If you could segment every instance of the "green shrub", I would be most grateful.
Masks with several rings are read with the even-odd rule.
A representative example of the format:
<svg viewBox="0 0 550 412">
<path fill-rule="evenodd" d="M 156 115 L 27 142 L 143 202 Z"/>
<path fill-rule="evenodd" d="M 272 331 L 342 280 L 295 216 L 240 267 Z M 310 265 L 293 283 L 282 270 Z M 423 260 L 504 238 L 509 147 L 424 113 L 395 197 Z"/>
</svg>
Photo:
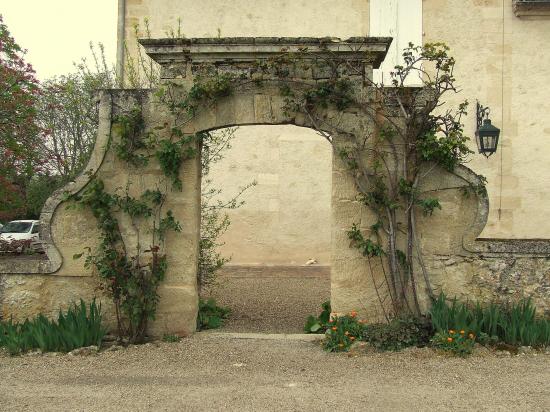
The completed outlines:
<svg viewBox="0 0 550 412">
<path fill-rule="evenodd" d="M 322 311 L 318 317 L 311 315 L 307 318 L 306 323 L 303 330 L 307 333 L 325 333 L 328 323 L 330 319 L 331 309 L 330 301 L 326 301 L 321 305 Z"/>
<path fill-rule="evenodd" d="M 433 334 L 433 328 L 429 319 L 424 317 L 416 318 L 412 317 L 406 318 L 396 318 L 388 323 L 366 325 L 363 332 L 362 339 L 366 341 L 379 350 L 386 351 L 398 351 L 408 347 L 416 346 L 421 347 L 428 345 Z"/>
<path fill-rule="evenodd" d="M 180 342 L 181 338 L 177 335 L 173 334 L 164 334 L 162 340 L 164 342 L 171 343 L 175 343 Z"/>
<path fill-rule="evenodd" d="M 224 320 L 228 318 L 231 309 L 228 308 L 217 306 L 214 299 L 211 298 L 206 301 L 202 299 L 199 300 L 199 309 L 197 319 L 197 330 L 214 329 L 219 328 L 223 326 Z"/>
<path fill-rule="evenodd" d="M 326 338 L 324 343 L 324 347 L 327 351 L 334 352 L 348 351 L 351 345 L 356 341 L 361 340 L 362 335 L 365 327 L 363 323 L 357 319 L 355 312 L 351 312 L 349 315 L 341 316 L 335 316 L 328 321 L 328 327 L 326 333 Z"/>
<path fill-rule="evenodd" d="M 99 347 L 106 332 L 102 325 L 101 307 L 94 300 L 89 306 L 89 312 L 85 303 L 81 299 L 80 306 L 76 304 L 68 309 L 66 313 L 60 311 L 57 320 L 50 320 L 41 314 L 32 320 L 26 320 L 22 323 L 15 323 L 11 320 L 7 322 L 0 322 L 0 347 L 5 347 L 12 356 L 39 348 L 43 352 L 68 352 L 74 349 L 94 345 Z"/>
<path fill-rule="evenodd" d="M 445 295 L 441 294 L 433 303 L 430 312 L 430 316 L 435 330 L 442 333 L 452 330 L 467 330 L 472 332 L 480 339 L 490 342 L 501 342 L 516 346 L 524 345 L 537 347 L 550 345 L 550 319 L 537 318 L 535 307 L 530 299 L 524 299 L 519 302 L 507 304 L 495 303 L 483 306 L 478 303 L 473 305 L 459 302 L 455 299 L 448 303 Z"/>
<path fill-rule="evenodd" d="M 472 353 L 475 341 L 475 335 L 471 332 L 464 330 L 456 331 L 452 329 L 450 330 L 436 333 L 432 340 L 432 345 L 437 348 L 455 354 L 455 355 L 464 357 Z"/>
</svg>

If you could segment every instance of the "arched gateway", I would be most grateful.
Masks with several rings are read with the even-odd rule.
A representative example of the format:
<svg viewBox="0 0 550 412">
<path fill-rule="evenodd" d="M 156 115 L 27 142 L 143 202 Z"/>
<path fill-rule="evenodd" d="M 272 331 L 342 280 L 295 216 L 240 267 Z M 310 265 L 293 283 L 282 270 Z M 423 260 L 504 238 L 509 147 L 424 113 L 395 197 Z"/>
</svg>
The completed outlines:
<svg viewBox="0 0 550 412">
<path fill-rule="evenodd" d="M 276 125 L 289 124 L 323 130 L 332 141 L 334 153 L 347 144 L 350 135 L 367 135 L 374 130 L 373 121 L 352 107 L 340 110 L 327 106 L 322 117 L 331 120 L 324 126 L 302 114 L 292 114 L 287 110 L 285 96 L 293 92 L 293 84 L 321 82 L 335 75 L 348 79 L 356 99 L 367 102 L 374 97 L 368 81 L 383 59 L 392 39 L 384 38 L 351 38 L 345 41 L 329 38 L 199 38 L 150 40 L 141 41 L 148 55 L 161 65 L 161 79 L 187 93 L 204 70 L 215 70 L 218 77 L 227 74 L 244 80 L 241 87 L 195 114 L 183 127 L 183 133 L 191 135 L 210 130 L 239 125 Z M 111 192 L 125 188 L 134 196 L 158 185 L 162 170 L 156 161 L 138 169 L 116 156 L 122 134 L 116 119 L 132 107 L 140 107 L 145 130 L 160 130 L 174 120 L 175 112 L 159 102 L 159 95 L 147 90 L 109 90 L 100 93 L 100 124 L 94 152 L 85 173 L 47 201 L 41 217 L 47 259 L 0 263 L 0 301 L 3 317 L 22 319 L 39 313 L 52 314 L 72 301 L 100 296 L 98 277 L 71 256 L 96 245 L 100 236 L 95 219 L 88 210 L 65 208 L 67 195 L 81 192 L 93 177 L 99 177 Z M 461 187 L 479 184 L 477 175 L 460 166 L 454 173 L 440 171 L 426 182 L 424 190 L 438 191 L 443 209 L 426 222 L 418 223 L 441 229 L 421 239 L 421 246 L 432 274 L 435 287 L 444 288 L 451 295 L 493 297 L 498 287 L 493 266 L 505 265 L 510 256 L 537 276 L 546 264 L 539 256 L 546 254 L 549 247 L 544 243 L 533 244 L 529 254 L 510 244 L 475 241 L 486 222 L 488 206 L 486 197 L 477 195 L 467 197 L 461 194 Z M 149 334 L 173 333 L 188 334 L 195 330 L 198 299 L 197 277 L 200 219 L 200 155 L 184 160 L 180 170 L 181 190 L 168 190 L 163 207 L 170 210 L 183 227 L 181 233 L 168 233 L 165 245 L 168 269 L 159 289 L 160 300 L 155 321 L 149 325 Z M 366 228 L 373 223 L 373 215 L 357 201 L 357 189 L 347 167 L 339 156 L 333 156 L 332 184 L 331 299 L 334 311 L 362 310 L 371 320 L 380 318 L 374 284 L 381 273 L 371 274 L 361 254 L 351 248 L 347 232 L 355 222 Z M 300 64 L 288 64 L 288 90 L 281 94 L 280 86 L 255 78 L 253 67 L 264 66 L 283 51 L 293 53 Z M 134 226 L 128 218 L 119 216 L 121 234 L 129 247 L 136 247 L 140 242 Z M 306 63 L 314 57 L 326 60 L 326 68 Z M 113 312 L 108 299 L 102 299 L 104 311 L 112 318 Z M 331 64 L 344 57 L 347 65 L 335 67 Z M 199 153 L 198 141 L 193 141 L 188 143 Z M 548 305 L 547 299 L 540 298 L 539 304 Z"/>
</svg>

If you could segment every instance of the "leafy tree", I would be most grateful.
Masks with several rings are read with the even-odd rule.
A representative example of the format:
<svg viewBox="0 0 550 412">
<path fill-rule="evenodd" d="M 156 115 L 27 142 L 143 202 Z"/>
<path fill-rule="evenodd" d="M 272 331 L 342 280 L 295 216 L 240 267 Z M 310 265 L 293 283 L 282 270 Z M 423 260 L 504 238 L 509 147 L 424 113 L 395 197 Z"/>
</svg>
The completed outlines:
<svg viewBox="0 0 550 412">
<path fill-rule="evenodd" d="M 51 78 L 43 82 L 40 97 L 38 101 L 38 118 L 41 126 L 45 131 L 46 139 L 46 145 L 45 149 L 48 154 L 48 171 L 61 178 L 57 180 L 62 184 L 78 175 L 86 165 L 93 149 L 99 120 L 96 94 L 99 89 L 113 88 L 116 83 L 114 71 L 106 62 L 104 52 L 103 45 L 99 44 L 99 54 L 91 43 L 90 48 L 95 61 L 91 67 L 84 58 L 76 66 L 76 72 Z"/>
<path fill-rule="evenodd" d="M 42 145 L 43 137 L 36 119 L 37 114 L 35 104 L 39 96 L 39 85 L 32 66 L 24 61 L 24 51 L 15 41 L 0 15 L 0 177 L 0 220 L 12 219 L 25 211 L 25 195 L 26 185 L 33 175 L 43 169 L 45 159 Z"/>
</svg>

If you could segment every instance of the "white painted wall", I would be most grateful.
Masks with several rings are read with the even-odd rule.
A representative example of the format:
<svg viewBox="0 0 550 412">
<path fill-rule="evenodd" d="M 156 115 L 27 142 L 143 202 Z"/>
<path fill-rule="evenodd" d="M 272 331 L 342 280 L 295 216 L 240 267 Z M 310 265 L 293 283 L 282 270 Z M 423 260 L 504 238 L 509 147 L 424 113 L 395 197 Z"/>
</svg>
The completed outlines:
<svg viewBox="0 0 550 412">
<path fill-rule="evenodd" d="M 386 58 L 381 66 L 380 70 L 374 70 L 373 80 L 377 83 L 383 83 L 389 85 L 391 81 L 390 73 L 396 65 L 404 63 L 401 56 L 403 50 L 410 43 L 417 45 L 422 45 L 422 0 L 370 0 L 370 36 L 390 36 L 394 39 L 391 45 Z M 411 86 L 419 84 L 412 76 L 407 79 L 406 84 Z"/>
</svg>

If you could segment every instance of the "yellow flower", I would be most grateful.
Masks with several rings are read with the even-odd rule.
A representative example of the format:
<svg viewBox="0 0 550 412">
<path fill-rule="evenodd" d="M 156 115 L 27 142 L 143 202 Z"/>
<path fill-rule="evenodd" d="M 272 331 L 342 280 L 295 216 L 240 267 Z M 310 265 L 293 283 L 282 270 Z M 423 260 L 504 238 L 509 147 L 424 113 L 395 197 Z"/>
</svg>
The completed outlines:
<svg viewBox="0 0 550 412">
<path fill-rule="evenodd" d="M 461 330 L 460 333 L 462 335 L 464 335 L 465 331 L 463 330 Z"/>
<path fill-rule="evenodd" d="M 473 333 L 471 333 L 467 336 L 471 339 L 475 339 L 473 338 L 475 337 Z"/>
<path fill-rule="evenodd" d="M 455 334 L 455 331 L 451 329 L 449 331 L 450 334 Z"/>
<path fill-rule="evenodd" d="M 345 331 L 345 335 L 348 336 L 349 335 L 349 331 Z"/>
</svg>

